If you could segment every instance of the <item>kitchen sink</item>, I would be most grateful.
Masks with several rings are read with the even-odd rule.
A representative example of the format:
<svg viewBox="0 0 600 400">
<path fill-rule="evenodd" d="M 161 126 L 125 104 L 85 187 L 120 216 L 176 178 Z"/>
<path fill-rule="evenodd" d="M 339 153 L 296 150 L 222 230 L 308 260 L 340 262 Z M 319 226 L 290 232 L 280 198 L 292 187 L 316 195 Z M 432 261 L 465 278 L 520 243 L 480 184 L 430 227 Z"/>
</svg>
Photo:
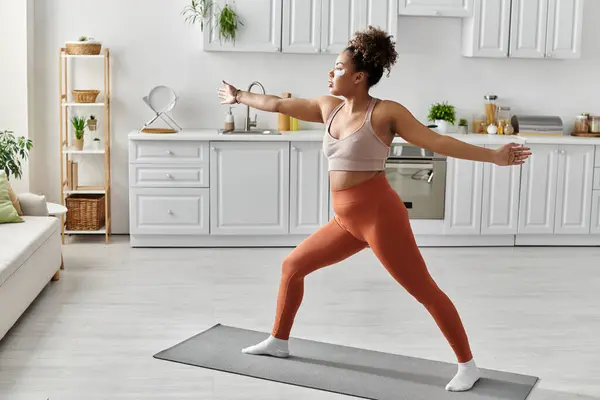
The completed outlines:
<svg viewBox="0 0 600 400">
<path fill-rule="evenodd" d="M 250 134 L 255 135 L 278 135 L 282 134 L 279 131 L 270 129 L 251 129 L 250 131 L 242 130 L 238 130 L 228 131 L 226 132 L 221 129 L 220 131 L 219 129 L 219 134 L 226 135 L 246 135 Z"/>
</svg>

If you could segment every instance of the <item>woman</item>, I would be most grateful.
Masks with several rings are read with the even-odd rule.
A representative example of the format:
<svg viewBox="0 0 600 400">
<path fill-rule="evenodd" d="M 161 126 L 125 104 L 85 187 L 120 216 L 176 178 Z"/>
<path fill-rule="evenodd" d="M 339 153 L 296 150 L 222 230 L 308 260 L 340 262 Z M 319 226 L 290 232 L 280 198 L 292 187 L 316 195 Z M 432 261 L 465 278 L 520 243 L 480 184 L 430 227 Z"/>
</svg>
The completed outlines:
<svg viewBox="0 0 600 400">
<path fill-rule="evenodd" d="M 302 302 L 305 276 L 318 269 L 340 262 L 368 246 L 394 278 L 429 311 L 455 353 L 458 361 L 458 372 L 445 388 L 450 391 L 468 391 L 481 376 L 474 361 L 466 334 L 457 311 L 451 301 L 432 279 L 415 241 L 406 208 L 397 194 L 388 183 L 384 171 L 384 166 L 392 141 L 396 135 L 417 146 L 451 157 L 505 165 L 521 165 L 530 154 L 527 149 L 512 143 L 496 150 L 474 146 L 434 132 L 417 121 L 405 107 L 393 101 L 379 100 L 370 96 L 369 89 L 379 81 L 385 69 L 389 72 L 397 57 L 395 45 L 384 31 L 370 27 L 366 31 L 358 32 L 349 43 L 349 47 L 338 56 L 334 67 L 329 73 L 329 89 L 332 96 L 323 96 L 310 99 L 291 99 L 242 91 L 225 82 L 219 92 L 223 104 L 242 103 L 260 110 L 288 115 L 301 120 L 325 123 L 323 150 L 328 159 L 332 202 L 336 216 L 295 248 L 283 262 L 274 326 L 270 336 L 264 341 L 241 351 L 248 354 L 284 357 L 289 356 L 288 341 L 295 316 Z"/>
</svg>

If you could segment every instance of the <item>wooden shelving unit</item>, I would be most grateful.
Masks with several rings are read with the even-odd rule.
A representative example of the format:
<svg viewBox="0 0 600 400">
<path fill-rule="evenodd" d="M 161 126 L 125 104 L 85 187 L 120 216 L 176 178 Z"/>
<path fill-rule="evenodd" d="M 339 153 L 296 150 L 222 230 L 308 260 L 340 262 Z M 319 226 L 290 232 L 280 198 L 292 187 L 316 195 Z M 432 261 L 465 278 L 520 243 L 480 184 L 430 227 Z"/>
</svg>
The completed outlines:
<svg viewBox="0 0 600 400">
<path fill-rule="evenodd" d="M 105 236 L 105 242 L 108 243 L 111 232 L 111 168 L 110 157 L 111 135 L 110 84 L 110 51 L 105 47 L 100 55 L 68 55 L 65 48 L 61 48 L 59 53 L 60 121 L 60 182 L 61 204 L 66 205 L 67 196 L 71 194 L 104 194 L 105 215 L 104 220 L 104 226 L 97 230 L 80 230 L 76 231 L 66 230 L 66 216 L 62 216 L 62 241 L 64 245 L 65 235 L 73 235 L 80 234 L 85 235 L 96 234 Z M 104 65 L 103 72 L 103 89 L 98 96 L 103 101 L 94 103 L 78 103 L 70 100 L 70 91 L 68 77 L 69 63 L 70 59 L 94 59 L 103 60 Z M 72 130 L 70 120 L 73 109 L 98 109 L 98 115 L 103 112 L 103 119 L 97 121 L 103 128 L 103 149 L 88 149 L 84 146 L 84 150 L 77 150 L 71 146 L 71 134 Z M 94 156 L 103 155 L 104 161 L 104 181 L 102 186 L 79 186 L 75 188 L 69 187 L 69 176 L 67 168 L 75 155 L 80 156 Z"/>
</svg>

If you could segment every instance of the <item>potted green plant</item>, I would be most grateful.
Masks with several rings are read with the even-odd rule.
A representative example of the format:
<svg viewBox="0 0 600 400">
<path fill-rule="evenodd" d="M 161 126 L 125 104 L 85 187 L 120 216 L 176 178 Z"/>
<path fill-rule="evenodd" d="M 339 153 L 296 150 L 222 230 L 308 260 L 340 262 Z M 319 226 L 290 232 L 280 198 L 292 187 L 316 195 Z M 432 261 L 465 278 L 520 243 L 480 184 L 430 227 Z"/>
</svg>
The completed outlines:
<svg viewBox="0 0 600 400">
<path fill-rule="evenodd" d="M 83 117 L 73 116 L 71 120 L 73 127 L 75 136 L 74 145 L 77 150 L 82 150 L 84 143 L 84 130 L 86 126 L 86 119 Z"/>
<path fill-rule="evenodd" d="M 468 124 L 467 119 L 463 118 L 462 118 L 459 120 L 458 131 L 459 134 L 467 134 L 468 132 Z"/>
<path fill-rule="evenodd" d="M 449 129 L 448 130 L 449 125 L 454 125 L 456 118 L 456 112 L 454 106 L 450 105 L 446 102 L 436 103 L 431 106 L 429 110 L 428 119 L 429 121 L 433 121 L 438 127 L 438 133 L 448 133 Z"/>
<path fill-rule="evenodd" d="M 22 162 L 27 160 L 31 149 L 34 146 L 32 140 L 24 137 L 24 136 L 15 137 L 12 131 L 6 130 L 0 132 L 0 169 L 5 171 L 8 180 L 10 180 L 11 175 L 17 179 L 22 178 Z"/>
<path fill-rule="evenodd" d="M 231 41 L 235 47 L 235 42 L 239 25 L 244 25 L 231 4 L 227 1 L 225 5 L 221 8 L 217 3 L 218 10 L 211 14 L 211 9 L 214 4 L 212 0 L 191 0 L 191 3 L 183 9 L 182 13 L 185 17 L 186 22 L 191 24 L 200 23 L 201 31 L 204 32 L 204 26 L 214 19 L 213 28 L 218 31 L 219 39 L 221 43 Z"/>
</svg>

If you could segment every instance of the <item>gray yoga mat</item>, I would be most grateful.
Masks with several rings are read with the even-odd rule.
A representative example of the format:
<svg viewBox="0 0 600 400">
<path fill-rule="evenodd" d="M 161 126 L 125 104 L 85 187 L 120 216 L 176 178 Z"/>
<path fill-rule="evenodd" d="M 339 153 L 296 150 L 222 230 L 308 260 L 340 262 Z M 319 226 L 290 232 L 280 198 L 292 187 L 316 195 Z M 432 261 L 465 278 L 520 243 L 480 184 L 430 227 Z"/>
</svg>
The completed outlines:
<svg viewBox="0 0 600 400">
<path fill-rule="evenodd" d="M 241 352 L 242 348 L 258 343 L 268 337 L 267 333 L 216 324 L 212 327 L 172 347 L 155 354 L 154 358 L 278 382 L 373 400 L 440 400 L 449 399 L 472 400 L 525 400 L 538 380 L 536 377 L 491 370 L 481 369 L 482 377 L 470 391 L 457 393 L 445 391 L 445 386 L 457 372 L 456 364 L 446 363 L 290 337 L 289 341 L 290 357 L 283 359 L 267 356 L 248 355 Z"/>
</svg>

